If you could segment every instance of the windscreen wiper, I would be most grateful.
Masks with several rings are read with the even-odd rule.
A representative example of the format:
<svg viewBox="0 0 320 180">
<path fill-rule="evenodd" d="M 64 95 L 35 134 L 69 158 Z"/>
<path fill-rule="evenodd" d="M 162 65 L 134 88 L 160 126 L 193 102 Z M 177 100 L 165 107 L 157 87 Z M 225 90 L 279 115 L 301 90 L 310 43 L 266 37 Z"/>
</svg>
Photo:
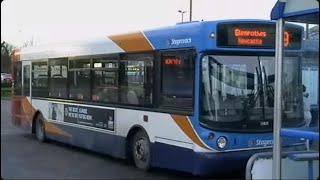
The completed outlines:
<svg viewBox="0 0 320 180">
<path fill-rule="evenodd" d="M 260 100 L 260 107 L 262 107 L 262 112 L 263 120 L 265 120 L 265 105 L 264 92 L 262 79 L 262 75 L 261 66 L 259 62 L 259 67 L 258 82 L 258 89 Z"/>
<path fill-rule="evenodd" d="M 254 88 L 251 92 L 252 96 L 247 99 L 244 103 L 244 105 L 243 112 L 245 116 L 244 121 L 250 117 L 249 109 L 254 107 L 254 106 L 258 100 L 259 96 L 260 98 L 260 102 L 259 100 L 260 106 L 261 108 L 262 106 L 262 112 L 263 120 L 265 120 L 265 109 L 264 104 L 265 104 L 264 100 L 263 87 L 262 78 L 262 74 L 259 70 L 260 67 L 261 70 L 260 62 L 259 64 L 259 69 L 257 66 L 256 68 L 255 68 L 258 79 L 258 84 L 257 91 L 254 91 Z"/>
<path fill-rule="evenodd" d="M 267 95 L 267 101 L 268 107 L 273 107 L 274 99 L 274 88 L 270 85 L 268 80 L 267 77 L 264 65 L 263 68 L 265 83 L 265 87 Z"/>
</svg>

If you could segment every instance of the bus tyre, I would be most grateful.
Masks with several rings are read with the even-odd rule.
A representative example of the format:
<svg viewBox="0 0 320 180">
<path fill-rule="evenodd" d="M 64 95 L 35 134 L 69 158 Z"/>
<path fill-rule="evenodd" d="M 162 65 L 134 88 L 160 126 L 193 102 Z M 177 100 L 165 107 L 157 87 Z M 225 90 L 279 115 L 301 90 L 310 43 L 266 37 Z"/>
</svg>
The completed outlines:
<svg viewBox="0 0 320 180">
<path fill-rule="evenodd" d="M 150 146 L 150 142 L 147 134 L 143 131 L 138 131 L 135 135 L 133 139 L 132 148 L 132 156 L 134 160 L 136 167 L 142 170 L 146 171 L 150 169 L 151 155 Z"/>
<path fill-rule="evenodd" d="M 45 140 L 45 130 L 43 118 L 41 114 L 39 114 L 36 119 L 36 129 L 35 127 L 36 133 L 36 137 L 39 142 L 44 142 Z"/>
</svg>

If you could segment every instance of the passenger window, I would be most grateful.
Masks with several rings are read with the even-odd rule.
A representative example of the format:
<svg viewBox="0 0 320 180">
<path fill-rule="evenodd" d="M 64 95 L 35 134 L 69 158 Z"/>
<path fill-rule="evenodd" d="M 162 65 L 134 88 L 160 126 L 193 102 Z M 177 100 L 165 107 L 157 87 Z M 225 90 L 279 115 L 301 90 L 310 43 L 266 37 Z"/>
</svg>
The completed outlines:
<svg viewBox="0 0 320 180">
<path fill-rule="evenodd" d="M 67 98 L 67 67 L 68 63 L 67 59 L 50 59 L 49 62 L 49 70 L 50 74 L 49 85 L 49 97 L 62 98 Z"/>
<path fill-rule="evenodd" d="M 132 54 L 130 55 L 123 56 L 120 62 L 119 79 L 120 77 L 120 102 L 124 104 L 131 104 L 145 106 L 150 106 L 152 103 L 152 74 L 153 60 L 154 58 L 152 54 Z"/>
<path fill-rule="evenodd" d="M 45 61 L 37 62 L 33 62 L 32 65 L 32 96 L 37 97 L 47 97 L 48 95 L 48 63 L 46 59 Z"/>
<path fill-rule="evenodd" d="M 118 62 L 117 58 L 113 58 L 109 57 L 109 58 L 98 58 L 93 60 L 93 70 L 92 68 L 93 76 L 93 92 L 92 99 L 93 101 L 112 102 L 118 102 Z"/>
<path fill-rule="evenodd" d="M 161 76 L 162 74 L 161 91 L 161 107 L 167 107 L 181 109 L 189 109 L 193 107 L 194 73 L 194 61 L 190 53 L 185 52 L 181 53 L 164 53 L 162 57 L 162 71 Z"/>
<path fill-rule="evenodd" d="M 91 80 L 90 75 L 91 59 L 76 59 L 74 60 L 69 60 L 69 83 L 70 87 L 69 92 L 69 98 L 79 100 L 83 100 L 87 101 L 91 99 L 91 91 L 90 93 L 91 84 L 90 86 Z"/>
</svg>

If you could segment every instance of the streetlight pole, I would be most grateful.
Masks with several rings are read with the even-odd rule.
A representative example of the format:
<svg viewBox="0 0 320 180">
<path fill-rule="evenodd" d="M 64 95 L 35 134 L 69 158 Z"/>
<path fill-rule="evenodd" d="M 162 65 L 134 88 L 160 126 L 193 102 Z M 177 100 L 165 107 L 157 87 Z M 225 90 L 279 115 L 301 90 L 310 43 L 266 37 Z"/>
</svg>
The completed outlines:
<svg viewBox="0 0 320 180">
<path fill-rule="evenodd" d="M 190 0 L 190 23 L 192 20 L 192 0 Z"/>
<path fill-rule="evenodd" d="M 183 21 L 183 17 L 185 12 L 186 14 L 186 11 L 178 10 L 179 14 L 180 12 L 182 16 L 182 23 Z"/>
</svg>

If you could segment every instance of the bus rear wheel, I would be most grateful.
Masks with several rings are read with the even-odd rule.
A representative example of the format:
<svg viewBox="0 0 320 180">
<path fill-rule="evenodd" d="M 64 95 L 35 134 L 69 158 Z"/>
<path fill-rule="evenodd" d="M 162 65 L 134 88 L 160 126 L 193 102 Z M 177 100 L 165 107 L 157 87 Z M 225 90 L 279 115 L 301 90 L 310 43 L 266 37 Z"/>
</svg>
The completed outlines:
<svg viewBox="0 0 320 180">
<path fill-rule="evenodd" d="M 140 131 L 136 133 L 133 139 L 132 146 L 132 156 L 136 167 L 142 170 L 147 171 L 149 170 L 151 166 L 150 165 L 151 159 L 150 142 L 148 136 L 144 131 Z"/>
<path fill-rule="evenodd" d="M 39 142 L 44 142 L 45 140 L 45 129 L 44 125 L 43 116 L 40 114 L 39 114 L 36 119 L 36 124 L 35 122 L 36 126 L 35 130 L 36 132 L 36 137 Z"/>
</svg>

